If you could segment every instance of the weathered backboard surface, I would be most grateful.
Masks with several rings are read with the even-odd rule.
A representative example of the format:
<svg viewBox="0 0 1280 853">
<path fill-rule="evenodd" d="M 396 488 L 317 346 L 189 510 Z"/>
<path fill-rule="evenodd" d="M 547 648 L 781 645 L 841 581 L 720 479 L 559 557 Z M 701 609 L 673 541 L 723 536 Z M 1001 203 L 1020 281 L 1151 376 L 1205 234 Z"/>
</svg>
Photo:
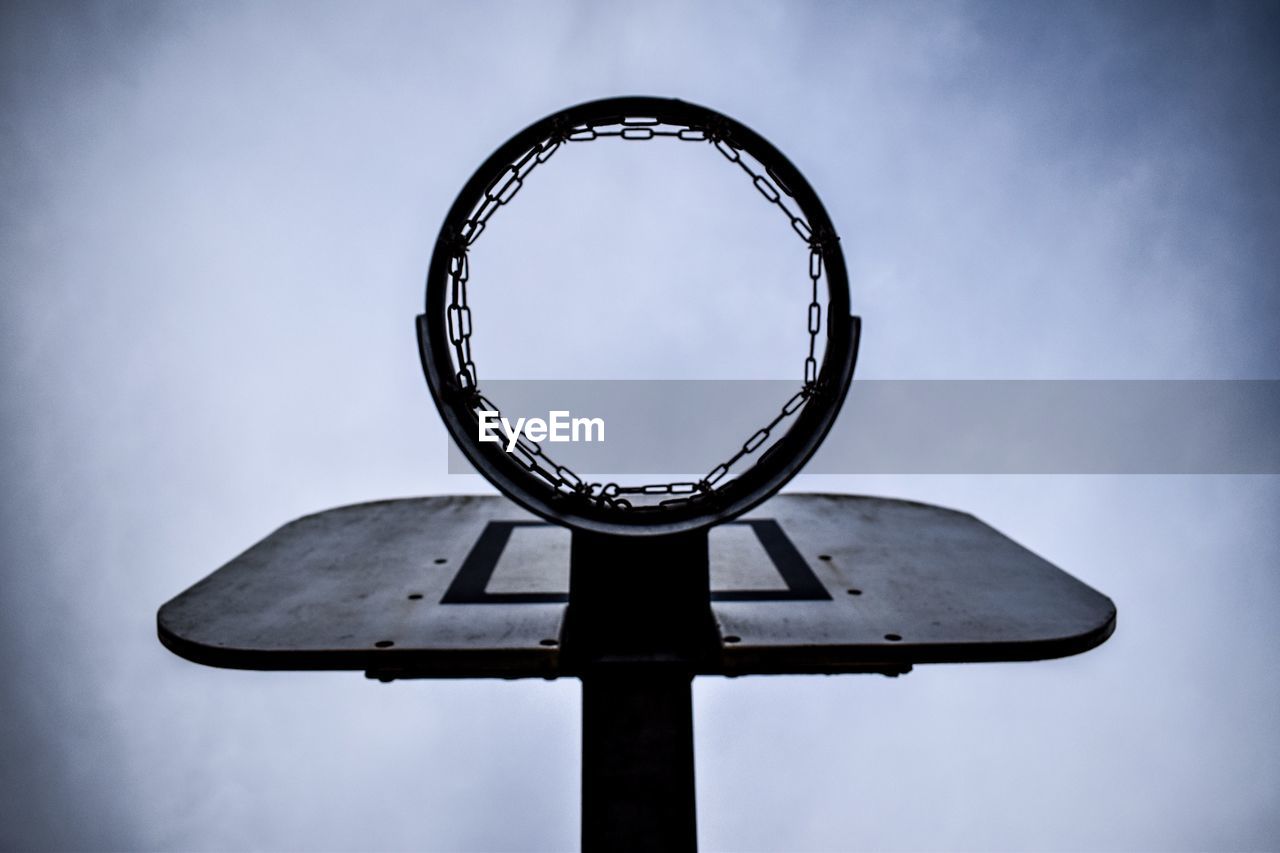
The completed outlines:
<svg viewBox="0 0 1280 853">
<path fill-rule="evenodd" d="M 560 640 L 569 587 L 570 531 L 540 521 L 502 497 L 454 496 L 385 501 L 344 507 L 310 515 L 286 525 L 159 609 L 158 636 L 169 649 L 197 663 L 248 669 L 354 669 L 379 677 L 553 677 L 573 674 L 561 667 Z M 768 673 L 904 672 L 917 663 L 1043 659 L 1079 653 L 1104 642 L 1115 626 L 1113 602 L 968 514 L 919 503 L 860 496 L 790 494 L 773 497 L 754 512 L 710 532 L 712 606 L 720 634 L 720 658 L 706 672 L 730 675 Z"/>
</svg>

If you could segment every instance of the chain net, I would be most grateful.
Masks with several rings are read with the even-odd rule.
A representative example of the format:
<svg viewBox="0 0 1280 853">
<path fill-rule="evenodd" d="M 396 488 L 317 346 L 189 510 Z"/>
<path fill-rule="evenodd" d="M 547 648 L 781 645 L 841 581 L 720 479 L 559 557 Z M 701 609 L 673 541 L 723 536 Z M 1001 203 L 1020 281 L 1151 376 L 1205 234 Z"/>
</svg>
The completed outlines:
<svg viewBox="0 0 1280 853">
<path fill-rule="evenodd" d="M 454 354 L 455 379 L 472 412 L 502 411 L 480 391 L 472 349 L 472 314 L 468 306 L 469 252 L 498 209 L 510 204 L 532 172 L 566 146 L 604 139 L 635 141 L 668 139 L 709 145 L 743 171 L 763 198 L 785 216 L 793 233 L 809 247 L 808 270 L 810 297 L 807 313 L 808 348 L 803 369 L 803 383 L 767 424 L 753 433 L 735 452 L 696 481 L 624 485 L 587 481 L 551 458 L 540 444 L 520 435 L 510 453 L 526 470 L 543 480 L 554 492 L 567 496 L 575 495 L 598 505 L 619 510 L 639 510 L 678 505 L 705 497 L 724 485 L 733 468 L 764 446 L 783 422 L 795 415 L 818 390 L 817 343 L 823 320 L 818 285 L 823 276 L 823 249 L 838 237 L 833 233 L 815 233 L 782 179 L 736 143 L 727 127 L 714 122 L 704 126 L 681 126 L 646 117 L 628 117 L 605 123 L 566 125 L 554 129 L 551 135 L 530 147 L 493 180 L 451 240 L 449 273 L 450 299 L 447 310 L 447 327 Z"/>
</svg>

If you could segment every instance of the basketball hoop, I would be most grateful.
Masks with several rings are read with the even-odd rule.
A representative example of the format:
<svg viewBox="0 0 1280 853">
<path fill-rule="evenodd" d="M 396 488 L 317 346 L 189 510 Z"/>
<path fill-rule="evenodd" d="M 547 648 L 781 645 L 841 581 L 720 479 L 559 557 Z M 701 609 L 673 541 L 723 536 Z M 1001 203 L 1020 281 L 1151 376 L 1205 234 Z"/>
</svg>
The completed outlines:
<svg viewBox="0 0 1280 853">
<path fill-rule="evenodd" d="M 418 318 L 418 340 L 423 367 L 432 395 L 453 440 L 481 474 L 511 499 L 548 520 L 598 534 L 663 535 L 705 528 L 740 515 L 778 491 L 807 462 L 830 429 L 843 402 L 854 371 L 860 328 L 858 318 L 852 317 L 845 264 L 835 229 L 814 190 L 790 161 L 765 139 L 732 119 L 707 108 L 672 99 L 629 97 L 590 102 L 555 113 L 521 131 L 489 157 L 467 182 L 448 213 L 436 242 L 426 283 L 426 312 Z M 808 269 L 801 272 L 808 281 L 808 348 L 798 389 L 765 424 L 698 480 L 629 486 L 589 481 L 553 459 L 541 445 L 522 435 L 511 450 L 478 439 L 478 411 L 501 412 L 500 406 L 485 396 L 472 349 L 472 314 L 467 299 L 470 270 L 469 252 L 499 209 L 510 203 L 535 169 L 562 149 L 597 140 L 670 141 L 703 145 L 743 172 L 767 204 L 777 208 L 789 229 L 808 246 Z M 819 360 L 819 336 L 825 334 Z"/>
</svg>

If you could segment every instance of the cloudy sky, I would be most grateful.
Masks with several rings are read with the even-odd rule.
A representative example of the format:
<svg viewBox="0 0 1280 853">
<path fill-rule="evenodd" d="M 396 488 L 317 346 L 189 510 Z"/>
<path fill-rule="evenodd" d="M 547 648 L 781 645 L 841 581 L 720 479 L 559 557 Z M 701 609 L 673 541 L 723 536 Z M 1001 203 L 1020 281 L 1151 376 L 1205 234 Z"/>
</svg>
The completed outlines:
<svg viewBox="0 0 1280 853">
<path fill-rule="evenodd" d="M 856 310 L 866 322 L 859 376 L 880 379 L 1280 379 L 1275 332 L 1280 323 L 1280 176 L 1274 150 L 1280 124 L 1280 8 L 1273 4 L 795 3 L 7 3 L 0 12 L 0 641 L 0 846 L 19 849 L 565 849 L 577 844 L 579 691 L 576 681 L 367 683 L 358 673 L 270 674 L 207 670 L 174 657 L 154 639 L 155 608 L 287 520 L 331 506 L 386 497 L 489 490 L 477 476 L 446 474 L 445 437 L 420 375 L 412 329 L 436 229 L 462 183 L 493 148 L 526 124 L 575 102 L 618 94 L 671 95 L 711 106 L 755 128 L 790 156 L 820 193 L 842 237 Z M 923 667 L 906 677 L 703 679 L 695 684 L 700 840 L 710 850 L 996 849 L 1007 850 L 1270 849 L 1280 848 L 1279 485 L 1275 476 L 886 476 L 800 476 L 792 488 L 892 495 L 965 508 L 1116 599 L 1118 633 L 1096 652 L 1052 663 Z M 699 150 L 587 148 L 511 209 L 477 254 L 477 352 L 490 377 L 787 377 L 805 305 L 784 285 L 792 245 Z"/>
</svg>

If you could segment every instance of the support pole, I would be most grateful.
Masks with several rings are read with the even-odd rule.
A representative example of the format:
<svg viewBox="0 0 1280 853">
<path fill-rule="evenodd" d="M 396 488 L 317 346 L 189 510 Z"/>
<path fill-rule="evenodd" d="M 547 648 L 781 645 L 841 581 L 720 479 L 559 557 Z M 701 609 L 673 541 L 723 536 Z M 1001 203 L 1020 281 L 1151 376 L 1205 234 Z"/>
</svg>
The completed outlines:
<svg viewBox="0 0 1280 853">
<path fill-rule="evenodd" d="M 697 848 L 691 679 L 718 650 L 718 635 L 710 608 L 707 533 L 703 531 L 659 537 L 615 537 L 575 531 L 572 539 L 570 597 L 564 636 L 564 660 L 581 677 L 583 688 L 582 842 L 583 851 L 693 851 Z"/>
<path fill-rule="evenodd" d="M 583 851 L 695 851 L 697 846 L 691 687 L 691 677 L 683 672 L 661 671 L 589 674 L 583 677 L 582 846 Z"/>
</svg>

